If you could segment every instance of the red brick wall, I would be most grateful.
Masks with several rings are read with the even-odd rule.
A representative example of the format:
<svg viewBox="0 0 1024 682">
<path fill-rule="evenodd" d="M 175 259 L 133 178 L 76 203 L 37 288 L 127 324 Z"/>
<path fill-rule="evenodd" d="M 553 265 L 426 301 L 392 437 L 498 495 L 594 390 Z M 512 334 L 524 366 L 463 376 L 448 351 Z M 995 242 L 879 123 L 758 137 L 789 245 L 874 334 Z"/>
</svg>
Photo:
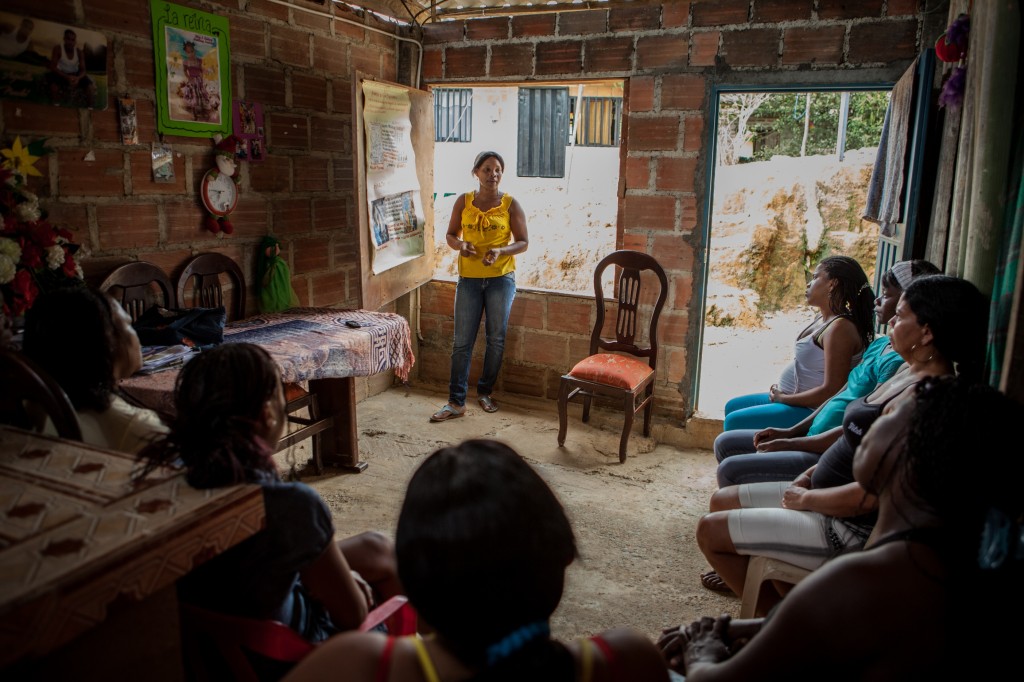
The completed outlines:
<svg viewBox="0 0 1024 682">
<path fill-rule="evenodd" d="M 703 209 L 708 160 L 704 125 L 709 112 L 708 92 L 715 81 L 800 82 L 811 72 L 834 72 L 830 79 L 818 74 L 818 83 L 852 79 L 864 67 L 896 79 L 915 55 L 937 37 L 920 2 L 868 0 L 695 0 L 688 2 L 647 3 L 603 9 L 438 23 L 424 27 L 426 83 L 514 82 L 622 78 L 627 80 L 627 109 L 622 152 L 618 238 L 619 246 L 655 254 L 669 273 L 670 291 L 661 326 L 662 349 L 656 388 L 658 413 L 675 419 L 685 417 L 692 403 L 690 391 L 700 330 L 700 288 L 706 250 Z M 593 301 L 567 296 L 521 292 L 514 307 L 502 383 L 504 390 L 554 398 L 559 376 L 585 355 L 590 331 L 582 313 Z M 435 282 L 424 288 L 422 316 L 421 379 L 447 383 L 453 286 Z"/>
<path fill-rule="evenodd" d="M 55 221 L 68 227 L 88 252 L 82 263 L 90 279 L 100 279 L 117 263 L 138 259 L 156 262 L 176 278 L 185 259 L 198 252 L 221 251 L 239 260 L 251 284 L 257 243 L 266 233 L 279 237 L 293 275 L 293 286 L 303 304 L 356 307 L 360 299 L 359 260 L 355 229 L 357 219 L 352 176 L 352 73 L 354 66 L 388 80 L 395 80 L 395 42 L 384 35 L 261 0 L 178 1 L 229 18 L 233 96 L 263 103 L 268 143 L 266 162 L 240 164 L 241 201 L 231 217 L 236 232 L 231 236 L 215 235 L 202 228 L 203 211 L 196 192 L 200 178 L 214 164 L 210 139 L 167 136 L 164 140 L 174 148 L 176 181 L 169 185 L 153 183 L 149 165 L 150 144 L 158 140 L 155 118 L 154 68 L 149 5 L 145 0 L 56 0 L 44 3 L 31 0 L 5 0 L 3 10 L 103 32 L 108 38 L 110 98 L 106 111 L 89 111 L 4 100 L 0 112 L 0 136 L 6 144 L 19 134 L 25 142 L 45 136 L 57 151 L 39 165 L 47 177 L 33 181 Z M 126 95 L 137 99 L 139 145 L 120 144 L 115 97 Z M 388 31 L 389 26 L 330 4 L 310 7 Z M 249 310 L 255 310 L 250 288 Z M 90 151 L 96 160 L 84 160 Z"/>
</svg>

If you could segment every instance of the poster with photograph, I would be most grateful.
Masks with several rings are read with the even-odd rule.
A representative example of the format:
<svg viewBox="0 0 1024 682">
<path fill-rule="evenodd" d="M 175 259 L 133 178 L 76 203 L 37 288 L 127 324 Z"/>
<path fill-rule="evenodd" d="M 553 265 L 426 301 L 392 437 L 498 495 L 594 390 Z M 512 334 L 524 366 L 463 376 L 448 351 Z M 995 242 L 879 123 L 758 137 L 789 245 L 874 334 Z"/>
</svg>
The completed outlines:
<svg viewBox="0 0 1024 682">
<path fill-rule="evenodd" d="M 151 0 L 151 8 L 155 58 L 158 131 L 162 133 L 196 137 L 211 137 L 216 133 L 231 134 L 232 120 L 227 107 L 231 101 L 228 22 L 226 18 L 159 0 Z"/>
<path fill-rule="evenodd" d="M 106 109 L 108 97 L 108 77 L 107 73 L 108 43 L 104 34 L 69 25 L 39 20 L 8 12 L 0 12 L 0 98 L 26 100 L 39 103 L 75 108 Z"/>
<path fill-rule="evenodd" d="M 263 152 L 265 148 L 263 111 L 260 103 L 244 100 L 235 100 L 233 108 L 233 124 L 234 134 L 241 142 L 239 146 L 238 157 L 243 160 L 261 162 L 265 157 Z"/>
<path fill-rule="evenodd" d="M 423 213 L 419 182 L 416 173 L 415 153 L 411 141 L 411 102 L 407 92 L 384 83 L 366 80 L 361 83 L 364 101 L 363 112 L 366 146 L 366 179 L 369 220 L 373 247 L 372 260 L 372 271 L 377 274 L 425 254 L 424 227 L 426 223 Z"/>
</svg>

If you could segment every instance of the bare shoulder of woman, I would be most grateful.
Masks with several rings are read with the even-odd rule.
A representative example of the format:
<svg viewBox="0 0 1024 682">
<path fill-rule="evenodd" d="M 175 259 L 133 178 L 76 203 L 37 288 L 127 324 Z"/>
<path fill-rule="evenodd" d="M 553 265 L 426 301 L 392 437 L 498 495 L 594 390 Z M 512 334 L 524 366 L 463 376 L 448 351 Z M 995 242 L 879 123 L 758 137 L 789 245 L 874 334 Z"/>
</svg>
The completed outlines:
<svg viewBox="0 0 1024 682">
<path fill-rule="evenodd" d="M 839 317 L 822 332 L 820 340 L 823 347 L 826 342 L 838 342 L 859 348 L 863 345 L 861 337 L 856 325 L 849 317 Z"/>
<path fill-rule="evenodd" d="M 669 679 L 665 660 L 652 640 L 636 630 L 625 628 L 615 628 L 601 633 L 597 636 L 605 642 L 612 655 L 613 661 L 601 654 L 604 663 L 600 667 L 605 673 L 596 679 L 628 679 L 643 682 L 659 682 Z M 580 645 L 576 642 L 573 651 L 574 655 L 578 654 Z"/>
<path fill-rule="evenodd" d="M 327 679 L 355 682 L 370 681 L 376 679 L 377 671 L 387 637 L 377 633 L 358 633 L 350 632 L 334 636 L 320 644 L 307 656 L 284 678 L 284 682 L 312 682 Z"/>
</svg>

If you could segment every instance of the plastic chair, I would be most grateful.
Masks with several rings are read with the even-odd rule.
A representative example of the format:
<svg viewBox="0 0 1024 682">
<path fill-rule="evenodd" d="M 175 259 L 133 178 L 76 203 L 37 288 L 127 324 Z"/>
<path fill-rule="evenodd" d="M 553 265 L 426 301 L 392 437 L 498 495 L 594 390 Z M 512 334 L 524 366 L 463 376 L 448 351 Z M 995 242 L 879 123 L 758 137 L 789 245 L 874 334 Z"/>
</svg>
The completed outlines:
<svg viewBox="0 0 1024 682">
<path fill-rule="evenodd" d="M 589 422 L 591 400 L 595 397 L 611 398 L 622 405 L 625 417 L 619 448 L 619 462 L 625 462 L 629 437 L 635 414 L 644 409 L 644 436 L 649 435 L 653 396 L 653 388 L 658 356 L 657 325 L 667 294 L 668 283 L 664 270 L 652 256 L 636 251 L 619 249 L 598 262 L 594 276 L 595 298 L 597 312 L 590 343 L 590 355 L 575 365 L 571 371 L 561 377 L 558 399 L 559 422 L 558 445 L 564 445 L 567 428 L 567 403 L 578 395 L 583 398 L 582 422 Z M 602 338 L 605 323 L 605 302 L 602 285 L 603 272 L 611 265 L 620 267 L 614 338 Z M 641 303 L 644 299 L 641 274 L 648 271 L 656 276 L 660 289 L 646 328 L 647 345 L 641 345 Z"/>
<path fill-rule="evenodd" d="M 230 679 L 240 682 L 266 682 L 279 679 L 317 647 L 286 625 L 278 621 L 251 619 L 214 612 L 187 604 L 180 604 L 180 611 L 184 660 L 187 678 L 199 681 Z M 364 633 L 383 623 L 387 625 L 389 635 L 407 635 L 416 633 L 416 613 L 405 596 L 395 596 L 372 610 L 358 630 Z"/>
<path fill-rule="evenodd" d="M 762 584 L 768 580 L 797 584 L 805 577 L 810 574 L 810 570 L 776 559 L 763 556 L 750 556 L 741 600 L 740 618 L 753 618 L 757 610 L 757 606 L 760 596 Z"/>
<path fill-rule="evenodd" d="M 168 275 L 159 267 L 146 261 L 138 261 L 122 265 L 113 270 L 99 286 L 100 291 L 107 292 L 112 289 L 120 289 L 120 303 L 134 323 L 155 301 L 154 283 L 163 297 L 158 303 L 166 308 L 177 308 L 175 293 Z"/>
<path fill-rule="evenodd" d="M 234 292 L 234 304 L 228 311 L 228 321 L 245 318 L 246 288 L 244 274 L 236 262 L 229 257 L 219 253 L 202 253 L 189 260 L 177 282 L 177 300 L 182 307 L 212 307 L 225 306 L 221 275 L 226 275 L 231 282 Z M 185 293 L 189 283 L 195 277 L 195 281 L 192 291 L 191 304 L 187 303 Z"/>
<path fill-rule="evenodd" d="M 234 303 L 228 319 L 243 319 L 245 314 L 246 283 L 241 268 L 229 257 L 219 253 L 204 253 L 196 256 L 187 262 L 177 284 L 177 296 L 182 306 L 187 307 L 185 294 L 189 281 L 195 277 L 192 299 L 195 304 L 204 307 L 225 306 L 220 276 L 225 275 L 230 279 L 235 292 Z M 316 474 L 322 473 L 322 457 L 319 433 L 333 426 L 333 417 L 322 415 L 315 396 L 296 383 L 285 384 L 286 405 L 285 410 L 289 423 L 297 425 L 298 429 L 284 435 L 277 445 L 277 452 L 290 447 L 308 438 L 312 438 L 311 452 Z M 308 409 L 308 417 L 299 416 L 295 413 L 303 409 Z"/>
<path fill-rule="evenodd" d="M 5 386 L 0 398 L 0 421 L 38 432 L 44 430 L 47 416 L 53 424 L 60 438 L 81 441 L 82 437 L 76 411 L 60 385 L 26 356 L 16 351 L 0 349 L 0 385 Z"/>
</svg>

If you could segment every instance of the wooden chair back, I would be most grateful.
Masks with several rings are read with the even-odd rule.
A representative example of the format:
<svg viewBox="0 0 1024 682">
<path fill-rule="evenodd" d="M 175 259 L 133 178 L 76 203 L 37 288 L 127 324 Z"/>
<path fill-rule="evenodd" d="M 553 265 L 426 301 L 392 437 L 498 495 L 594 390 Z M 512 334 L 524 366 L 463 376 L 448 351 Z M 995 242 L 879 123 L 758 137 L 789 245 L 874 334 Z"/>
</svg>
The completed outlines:
<svg viewBox="0 0 1024 682">
<path fill-rule="evenodd" d="M 183 271 L 177 282 L 177 298 L 181 307 L 214 307 L 223 306 L 227 309 L 228 321 L 245 318 L 246 297 L 246 284 L 244 274 L 236 262 L 226 255 L 211 252 L 197 255 L 187 262 Z M 229 279 L 233 290 L 233 304 L 229 307 L 225 302 L 224 288 L 221 279 L 222 274 Z M 195 280 L 192 286 L 190 299 L 185 296 L 191 279 Z"/>
<path fill-rule="evenodd" d="M 20 352 L 0 348 L 0 383 L 4 388 L 0 397 L 0 421 L 25 429 L 40 432 L 44 429 L 47 416 L 53 424 L 60 438 L 80 441 L 82 437 L 76 411 L 65 393 L 58 383 L 37 365 Z"/>
<path fill-rule="evenodd" d="M 153 304 L 158 304 L 166 308 L 177 308 L 175 292 L 169 277 L 160 267 L 146 261 L 138 261 L 122 265 L 113 270 L 99 286 L 100 291 L 111 293 L 118 300 L 134 322 Z"/>
</svg>

